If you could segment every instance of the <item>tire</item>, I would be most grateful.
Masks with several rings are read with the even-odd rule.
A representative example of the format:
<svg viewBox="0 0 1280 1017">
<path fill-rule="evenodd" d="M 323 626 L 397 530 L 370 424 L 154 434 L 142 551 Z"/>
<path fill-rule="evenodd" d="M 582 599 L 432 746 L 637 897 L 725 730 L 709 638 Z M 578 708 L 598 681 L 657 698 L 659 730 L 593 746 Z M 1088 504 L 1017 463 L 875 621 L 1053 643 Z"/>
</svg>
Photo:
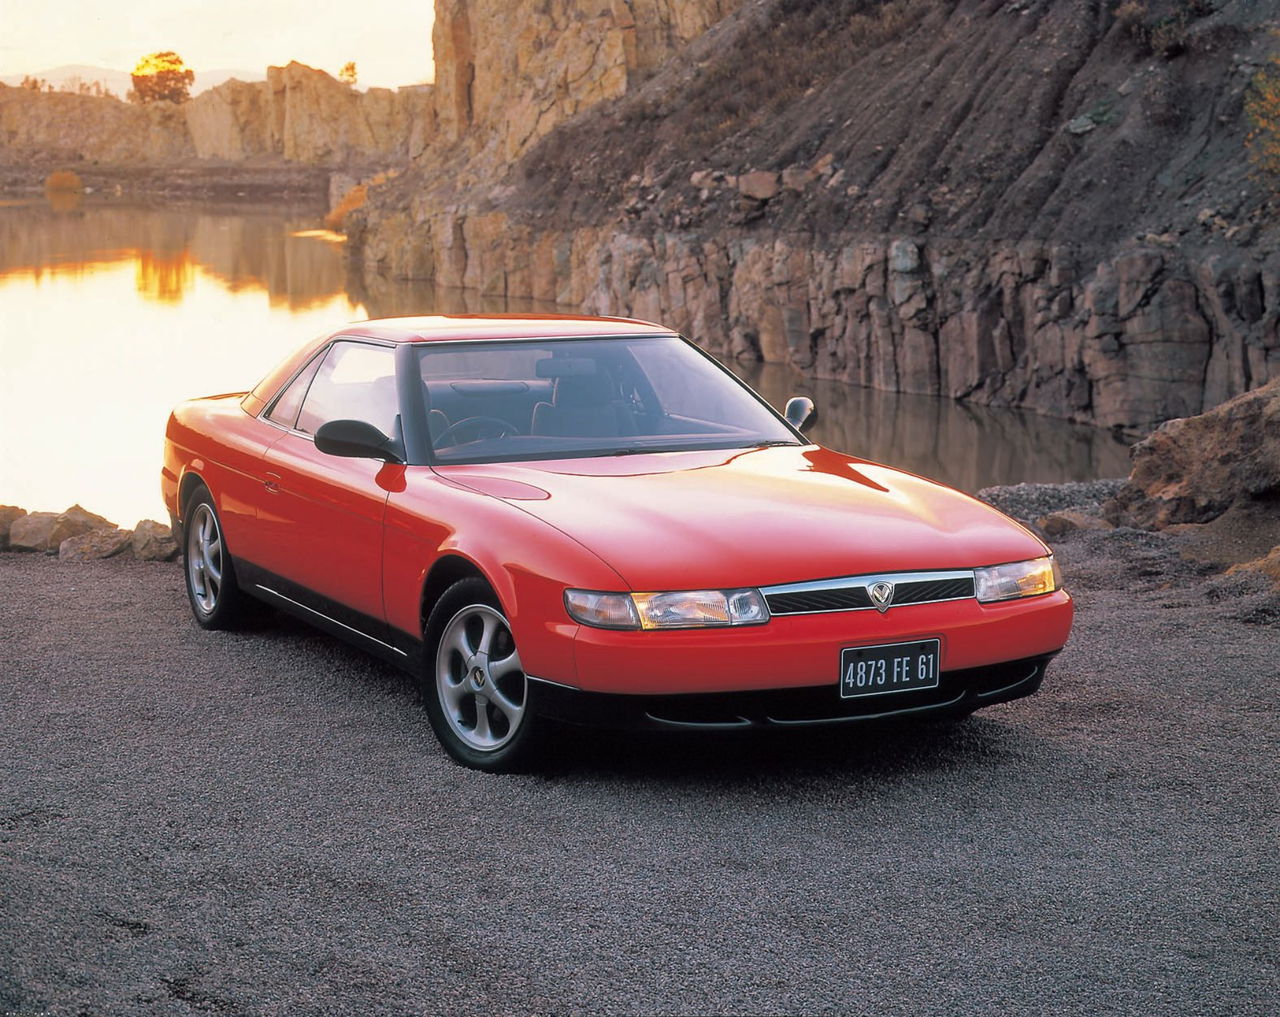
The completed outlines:
<svg viewBox="0 0 1280 1017">
<path fill-rule="evenodd" d="M 524 673 L 511 631 L 497 597 L 485 580 L 468 577 L 451 585 L 430 613 L 424 635 L 427 652 L 422 692 L 429 719 L 442 747 L 456 761 L 471 768 L 493 773 L 516 772 L 529 768 L 536 758 L 544 724 L 532 709 L 533 686 Z"/>
<path fill-rule="evenodd" d="M 184 540 L 184 571 L 189 601 L 196 623 L 206 630 L 226 630 L 240 627 L 245 620 L 247 599 L 237 585 L 234 563 L 227 548 L 212 496 L 207 488 L 202 485 L 193 490 L 186 506 L 183 530 Z"/>
</svg>

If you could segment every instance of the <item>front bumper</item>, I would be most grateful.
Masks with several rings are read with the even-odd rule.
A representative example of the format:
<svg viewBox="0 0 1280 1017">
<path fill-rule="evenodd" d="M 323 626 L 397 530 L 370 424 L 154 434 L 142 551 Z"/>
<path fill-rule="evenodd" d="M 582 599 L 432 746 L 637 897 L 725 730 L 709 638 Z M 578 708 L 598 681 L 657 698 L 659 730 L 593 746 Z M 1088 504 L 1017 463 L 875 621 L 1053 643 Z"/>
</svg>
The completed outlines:
<svg viewBox="0 0 1280 1017">
<path fill-rule="evenodd" d="M 531 673 L 586 691 L 656 696 L 777 690 L 824 686 L 837 681 L 842 647 L 886 645 L 938 638 L 941 672 L 959 672 L 1054 654 L 1068 642 L 1074 606 L 1067 592 L 1060 590 L 1050 594 L 994 604 L 982 604 L 972 599 L 895 607 L 882 614 L 873 609 L 775 617 L 764 625 L 711 629 L 623 631 L 578 627 L 573 638 L 573 672 L 543 669 L 530 654 Z"/>
<path fill-rule="evenodd" d="M 534 709 L 541 715 L 565 722 L 603 727 L 667 730 L 739 730 L 753 728 L 787 728 L 862 722 L 929 715 L 963 715 L 980 708 L 1030 695 L 1038 690 L 1053 652 L 1034 657 L 982 667 L 941 672 L 937 688 L 848 699 L 840 698 L 835 680 L 821 686 L 729 692 L 664 695 L 633 695 L 585 691 L 536 679 Z"/>
</svg>

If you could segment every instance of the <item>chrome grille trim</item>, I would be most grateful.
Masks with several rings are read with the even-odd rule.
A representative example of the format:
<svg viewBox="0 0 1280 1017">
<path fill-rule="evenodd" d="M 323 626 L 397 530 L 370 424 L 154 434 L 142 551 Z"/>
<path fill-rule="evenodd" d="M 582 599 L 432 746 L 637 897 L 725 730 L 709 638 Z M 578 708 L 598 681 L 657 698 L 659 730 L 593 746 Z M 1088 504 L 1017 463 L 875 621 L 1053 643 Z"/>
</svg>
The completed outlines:
<svg viewBox="0 0 1280 1017">
<path fill-rule="evenodd" d="M 935 603 L 973 598 L 975 594 L 974 570 L 940 571 L 875 574 L 779 585 L 760 588 L 772 615 L 816 614 L 875 609 L 866 590 L 877 582 L 894 583 L 895 596 L 889 609 L 927 603 Z"/>
</svg>

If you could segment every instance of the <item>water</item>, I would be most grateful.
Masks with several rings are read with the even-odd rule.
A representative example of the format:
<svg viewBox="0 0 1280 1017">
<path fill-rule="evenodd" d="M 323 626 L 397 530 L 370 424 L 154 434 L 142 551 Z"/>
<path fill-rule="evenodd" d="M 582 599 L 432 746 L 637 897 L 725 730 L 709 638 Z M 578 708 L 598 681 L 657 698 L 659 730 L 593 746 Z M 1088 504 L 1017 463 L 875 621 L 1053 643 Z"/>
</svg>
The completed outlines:
<svg viewBox="0 0 1280 1017">
<path fill-rule="evenodd" d="M 76 501 L 126 527 L 143 518 L 164 518 L 157 484 L 165 419 L 172 405 L 187 397 L 246 389 L 293 348 L 345 322 L 389 314 L 504 310 L 495 300 L 413 284 L 349 277 L 340 244 L 314 230 L 323 210 L 312 207 L 149 207 L 35 203 L 0 203 L 0 498 L 0 503 L 58 512 Z M 906 468 L 971 491 L 995 483 L 1078 480 L 1127 474 L 1127 448 L 1107 432 L 1011 411 L 986 410 L 932 398 L 896 395 L 806 379 L 777 365 L 732 365 L 735 370 L 779 408 L 791 394 L 809 394 L 820 407 L 814 440 L 832 447 Z"/>
</svg>

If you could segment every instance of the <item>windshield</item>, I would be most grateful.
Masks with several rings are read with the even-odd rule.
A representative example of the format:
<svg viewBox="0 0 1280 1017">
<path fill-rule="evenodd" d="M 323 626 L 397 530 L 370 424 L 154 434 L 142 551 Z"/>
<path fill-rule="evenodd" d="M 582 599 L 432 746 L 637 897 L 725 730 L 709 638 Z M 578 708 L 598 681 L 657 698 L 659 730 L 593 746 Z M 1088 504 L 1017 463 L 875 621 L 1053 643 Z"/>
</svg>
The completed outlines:
<svg viewBox="0 0 1280 1017">
<path fill-rule="evenodd" d="M 744 447 L 766 444 L 802 444 L 791 430 L 747 388 L 722 367 L 677 336 L 534 341 L 490 342 L 426 345 L 419 348 L 433 450 L 439 463 L 468 463 Z"/>
</svg>

